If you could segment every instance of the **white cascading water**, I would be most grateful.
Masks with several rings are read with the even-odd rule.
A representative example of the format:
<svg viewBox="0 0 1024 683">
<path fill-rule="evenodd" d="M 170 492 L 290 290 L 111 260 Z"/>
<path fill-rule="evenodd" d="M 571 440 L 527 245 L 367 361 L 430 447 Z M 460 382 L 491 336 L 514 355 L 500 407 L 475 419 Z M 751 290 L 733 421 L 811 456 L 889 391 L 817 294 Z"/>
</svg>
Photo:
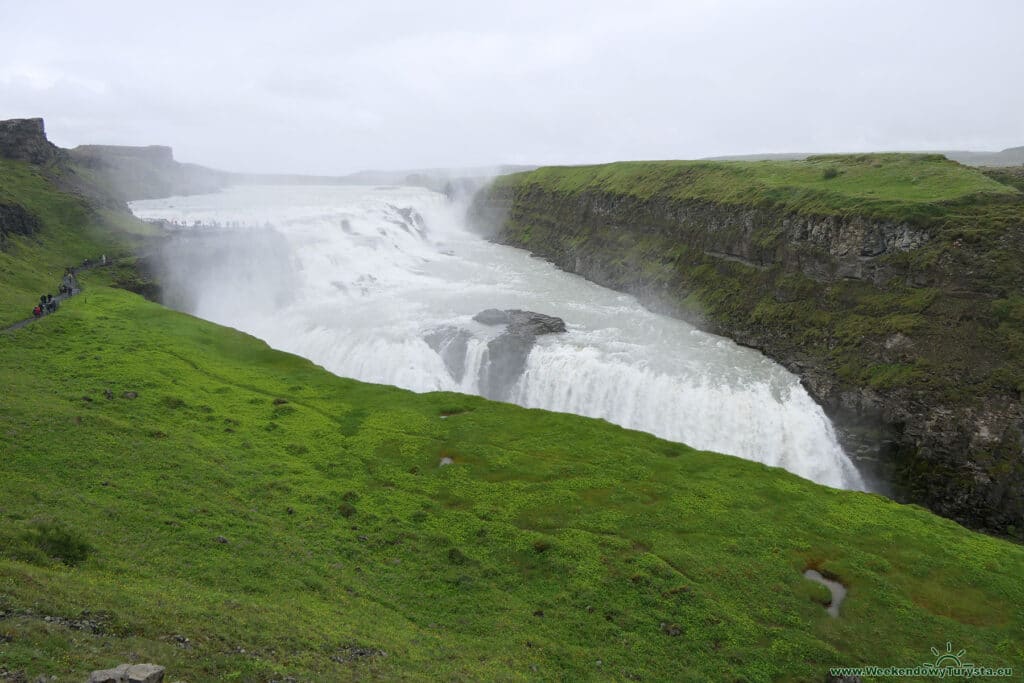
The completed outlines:
<svg viewBox="0 0 1024 683">
<path fill-rule="evenodd" d="M 489 360 L 487 343 L 503 330 L 473 321 L 473 315 L 488 308 L 529 310 L 564 318 L 568 333 L 538 336 L 522 374 L 506 389 L 507 398 L 521 405 L 596 417 L 703 449 L 728 453 L 779 467 L 832 487 L 864 489 L 863 479 L 838 444 L 830 421 L 792 374 L 755 351 L 642 308 L 634 299 L 561 271 L 523 251 L 489 243 L 463 227 L 464 208 L 427 189 L 403 187 L 321 186 L 313 187 L 235 187 L 217 194 L 133 202 L 137 216 L 191 226 L 219 225 L 223 229 L 184 228 L 164 253 L 162 279 L 167 303 L 198 316 L 251 333 L 277 348 L 307 357 L 335 374 L 420 391 L 442 390 L 481 394 L 480 375 Z M 434 331 L 464 329 L 455 370 L 426 340 Z"/>
</svg>

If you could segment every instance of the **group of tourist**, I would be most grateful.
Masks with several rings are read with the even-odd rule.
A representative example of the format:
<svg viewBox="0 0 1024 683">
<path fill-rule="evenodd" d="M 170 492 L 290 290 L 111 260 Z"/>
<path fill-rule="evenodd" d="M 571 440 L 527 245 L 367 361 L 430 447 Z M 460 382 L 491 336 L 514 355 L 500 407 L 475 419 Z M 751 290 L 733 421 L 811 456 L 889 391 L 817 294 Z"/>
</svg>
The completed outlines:
<svg viewBox="0 0 1024 683">
<path fill-rule="evenodd" d="M 73 268 L 67 267 L 58 288 L 59 296 L 55 298 L 52 294 L 41 294 L 39 303 L 33 308 L 33 316 L 37 318 L 47 314 L 52 313 L 57 310 L 60 300 L 74 295 L 79 289 L 78 283 Z"/>
</svg>

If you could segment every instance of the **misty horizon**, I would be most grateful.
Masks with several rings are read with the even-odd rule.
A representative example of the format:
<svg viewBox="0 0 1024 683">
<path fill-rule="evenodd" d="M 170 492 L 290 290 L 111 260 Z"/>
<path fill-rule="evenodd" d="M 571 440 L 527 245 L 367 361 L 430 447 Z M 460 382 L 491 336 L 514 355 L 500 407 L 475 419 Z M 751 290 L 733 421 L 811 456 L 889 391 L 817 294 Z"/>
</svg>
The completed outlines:
<svg viewBox="0 0 1024 683">
<path fill-rule="evenodd" d="M 386 1 L 367 8 L 312 2 L 255 6 L 245 12 L 193 2 L 157 7 L 111 2 L 8 5 L 0 32 L 0 118 L 43 117 L 54 144 L 167 145 L 178 160 L 241 173 L 342 175 L 358 171 L 597 163 L 628 159 L 685 159 L 752 154 L 954 150 L 993 151 L 1024 145 L 1024 88 L 1024 49 L 1016 33 L 1024 21 L 1024 4 L 992 0 L 968 6 L 951 2 L 861 3 L 848 7 L 790 0 L 767 7 L 750 1 L 636 4 L 530 2 L 499 11 L 476 3 L 458 2 L 433 7 Z"/>
</svg>

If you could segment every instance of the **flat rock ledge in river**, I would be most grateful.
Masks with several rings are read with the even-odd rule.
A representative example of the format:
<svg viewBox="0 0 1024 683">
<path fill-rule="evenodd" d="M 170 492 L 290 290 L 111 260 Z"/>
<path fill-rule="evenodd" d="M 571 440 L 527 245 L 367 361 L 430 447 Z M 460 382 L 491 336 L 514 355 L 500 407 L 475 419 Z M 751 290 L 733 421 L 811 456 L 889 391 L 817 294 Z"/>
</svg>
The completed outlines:
<svg viewBox="0 0 1024 683">
<path fill-rule="evenodd" d="M 515 309 L 504 310 L 487 309 L 472 317 L 475 321 L 489 326 L 504 325 L 506 330 L 488 343 L 486 358 L 479 370 L 478 384 L 481 395 L 494 400 L 509 400 L 512 388 L 525 369 L 527 358 L 538 336 L 566 332 L 565 322 L 560 318 L 540 313 Z M 469 342 L 473 336 L 469 330 L 448 325 L 436 328 L 426 333 L 423 338 L 430 347 L 440 355 L 453 379 L 461 384 L 468 369 L 466 364 Z"/>
<path fill-rule="evenodd" d="M 488 325 L 506 324 L 506 333 L 536 336 L 545 334 L 566 332 L 565 322 L 560 318 L 530 311 L 515 309 L 504 310 L 494 309 L 487 309 L 475 315 L 473 319 L 478 322 Z"/>
<path fill-rule="evenodd" d="M 527 358 L 535 342 L 537 336 L 554 333 L 562 333 L 567 330 L 562 319 L 544 314 L 516 309 L 507 310 L 487 309 L 474 316 L 475 321 L 488 325 L 505 324 L 505 332 L 489 342 L 487 362 L 481 369 L 480 385 L 481 393 L 487 398 L 498 400 L 508 400 L 514 385 L 525 369 Z"/>
</svg>

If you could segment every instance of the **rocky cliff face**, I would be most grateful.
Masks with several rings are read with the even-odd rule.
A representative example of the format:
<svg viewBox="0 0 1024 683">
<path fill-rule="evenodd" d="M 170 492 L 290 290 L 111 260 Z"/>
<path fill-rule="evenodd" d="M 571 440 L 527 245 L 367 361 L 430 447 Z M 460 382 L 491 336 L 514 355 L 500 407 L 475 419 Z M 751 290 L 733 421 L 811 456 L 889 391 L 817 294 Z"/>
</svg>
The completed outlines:
<svg viewBox="0 0 1024 683">
<path fill-rule="evenodd" d="M 470 213 L 475 223 L 499 242 L 526 248 L 570 272 L 638 297 L 649 307 L 687 320 L 765 352 L 798 375 L 835 421 L 848 451 L 882 490 L 979 529 L 1016 535 L 1024 529 L 1024 411 L 1020 402 L 1024 378 L 1002 349 L 1014 334 L 999 317 L 997 302 L 1016 301 L 1017 266 L 1024 258 L 1024 209 L 1001 206 L 995 212 L 1010 211 L 1009 228 L 996 231 L 993 244 L 970 244 L 948 225 L 885 221 L 856 216 L 807 215 L 781 212 L 772 208 L 625 196 L 598 190 L 564 192 L 529 183 L 503 183 L 478 195 Z M 956 224 L 986 220 L 985 210 Z"/>
<path fill-rule="evenodd" d="M 170 165 L 175 164 L 172 147 L 158 145 L 144 146 L 90 145 L 80 145 L 72 150 L 73 154 L 77 160 L 85 162 L 93 162 L 99 164 L 114 157 L 130 158 L 143 162 L 156 165 Z"/>
<path fill-rule="evenodd" d="M 43 119 L 38 118 L 14 119 L 0 121 L 0 157 L 40 165 L 49 163 L 58 159 L 62 156 L 62 150 L 49 142 L 46 136 Z"/>
<path fill-rule="evenodd" d="M 0 250 L 5 249 L 11 236 L 17 235 L 24 236 L 29 236 L 33 234 L 39 229 L 40 225 L 39 219 L 18 204 L 0 204 Z"/>
<path fill-rule="evenodd" d="M 43 120 L 39 118 L 15 119 L 0 121 L 0 158 L 26 162 L 36 165 L 48 165 L 63 159 L 63 152 L 46 139 Z M 12 236 L 31 236 L 40 229 L 40 220 L 24 207 L 16 203 L 0 201 L 0 250 L 7 250 Z"/>
<path fill-rule="evenodd" d="M 104 179 L 118 197 L 125 201 L 180 195 L 209 193 L 218 191 L 228 184 L 228 174 L 191 164 L 183 164 L 174 160 L 172 148 L 164 146 L 147 146 L 143 147 L 100 145 L 83 145 L 70 150 L 70 158 L 74 163 L 85 167 Z"/>
</svg>

